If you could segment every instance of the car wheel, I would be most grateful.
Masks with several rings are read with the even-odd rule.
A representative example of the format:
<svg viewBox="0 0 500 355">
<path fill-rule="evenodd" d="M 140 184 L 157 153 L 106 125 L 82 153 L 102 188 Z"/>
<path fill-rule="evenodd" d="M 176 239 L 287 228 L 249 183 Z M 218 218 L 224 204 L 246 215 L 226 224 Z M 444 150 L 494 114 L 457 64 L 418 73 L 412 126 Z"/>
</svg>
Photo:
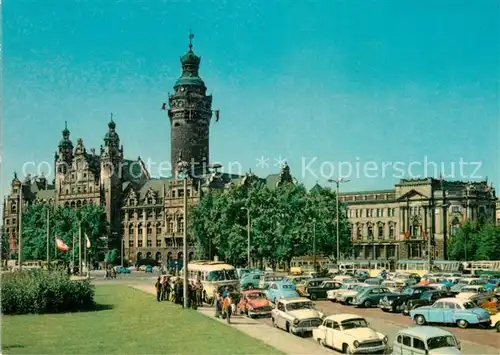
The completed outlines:
<svg viewBox="0 0 500 355">
<path fill-rule="evenodd" d="M 345 300 L 345 304 L 350 305 L 352 301 L 352 298 L 348 298 Z"/>
<path fill-rule="evenodd" d="M 293 334 L 292 330 L 289 323 L 287 321 L 286 326 L 286 331 L 290 333 L 291 334 Z"/>
<path fill-rule="evenodd" d="M 372 302 L 369 300 L 367 300 L 363 303 L 364 307 L 369 308 L 372 306 Z"/>
<path fill-rule="evenodd" d="M 497 322 L 495 326 L 497 332 L 500 332 L 500 322 Z"/>
<path fill-rule="evenodd" d="M 348 355 L 351 355 L 352 353 L 352 351 L 349 345 L 345 344 L 344 344 L 343 348 L 343 352 Z"/>
<path fill-rule="evenodd" d="M 457 322 L 456 323 L 459 328 L 464 329 L 468 327 L 468 322 L 465 320 L 457 320 Z"/>
<path fill-rule="evenodd" d="M 317 300 L 317 295 L 315 294 L 311 294 L 310 297 L 310 299 L 314 301 Z"/>
<path fill-rule="evenodd" d="M 426 323 L 425 317 L 422 315 L 417 315 L 415 318 L 415 323 L 418 325 L 425 325 Z"/>
</svg>

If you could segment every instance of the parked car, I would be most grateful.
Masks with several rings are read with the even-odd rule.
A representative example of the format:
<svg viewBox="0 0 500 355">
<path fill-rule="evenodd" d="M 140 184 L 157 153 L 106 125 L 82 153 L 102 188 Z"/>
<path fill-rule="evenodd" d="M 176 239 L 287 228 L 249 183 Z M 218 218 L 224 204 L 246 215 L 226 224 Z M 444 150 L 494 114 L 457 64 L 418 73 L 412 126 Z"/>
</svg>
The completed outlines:
<svg viewBox="0 0 500 355">
<path fill-rule="evenodd" d="M 457 298 L 444 298 L 437 301 L 431 306 L 425 306 L 414 309 L 410 311 L 410 317 L 419 325 L 423 325 L 427 323 L 440 323 L 451 324 L 455 323 L 459 328 L 466 328 L 471 324 L 489 325 L 491 321 L 489 313 L 485 310 L 469 300 Z"/>
<path fill-rule="evenodd" d="M 428 286 L 437 290 L 446 291 L 450 290 L 451 289 L 446 283 L 440 282 L 438 283 L 431 283 L 426 286 Z"/>
<path fill-rule="evenodd" d="M 449 298 L 454 296 L 450 291 L 430 290 L 429 291 L 423 292 L 418 299 L 413 299 L 408 301 L 403 309 L 402 313 L 405 315 L 409 315 L 409 312 L 413 309 L 424 306 L 432 305 L 438 300 L 444 298 Z"/>
<path fill-rule="evenodd" d="M 346 291 L 341 294 L 337 296 L 337 301 L 340 303 L 346 305 L 344 304 L 350 305 L 358 293 L 371 286 L 367 284 L 361 283 L 356 286 L 351 290 Z"/>
<path fill-rule="evenodd" d="M 401 291 L 405 286 L 405 283 L 401 281 L 387 280 L 385 281 L 383 281 L 380 286 L 383 287 L 387 288 L 392 292 L 397 293 Z"/>
<path fill-rule="evenodd" d="M 240 314 L 244 314 L 251 318 L 258 316 L 270 316 L 273 308 L 273 306 L 266 296 L 264 292 L 260 290 L 247 290 L 242 292 L 240 300 L 237 305 L 238 310 Z"/>
<path fill-rule="evenodd" d="M 443 354 L 452 355 L 457 355 L 461 354 L 461 347 L 459 342 L 453 334 L 440 328 L 428 326 L 423 326 L 421 327 L 410 327 L 399 331 L 393 344 L 393 354 L 402 355 L 415 355 L 419 354 L 426 355 L 439 355 Z"/>
<path fill-rule="evenodd" d="M 258 288 L 261 289 L 267 289 L 270 283 L 284 280 L 285 277 L 283 276 L 279 276 L 272 274 L 267 274 L 260 278 Z"/>
<path fill-rule="evenodd" d="M 315 287 L 313 286 L 309 287 L 307 290 L 308 295 L 311 300 L 323 299 L 327 298 L 327 292 L 331 290 L 339 289 L 342 285 L 341 283 L 333 281 L 325 281 L 320 284 L 320 285 Z"/>
<path fill-rule="evenodd" d="M 392 294 L 388 289 L 377 286 L 371 286 L 359 292 L 355 297 L 352 302 L 352 304 L 358 307 L 362 306 L 368 308 L 378 305 L 380 300 L 386 296 L 391 297 Z"/>
<path fill-rule="evenodd" d="M 313 330 L 313 339 L 320 343 L 322 346 L 326 346 L 344 352 L 345 354 L 364 353 L 380 353 L 388 351 L 388 338 L 387 336 L 372 329 L 368 326 L 368 322 L 363 318 L 359 316 L 351 314 L 339 314 L 326 317 L 318 328 Z"/>
<path fill-rule="evenodd" d="M 283 329 L 292 334 L 302 334 L 313 331 L 317 327 L 322 324 L 323 314 L 315 309 L 313 304 L 309 299 L 301 297 L 296 298 L 286 299 L 280 299 L 277 303 L 271 314 L 273 325 L 277 328 Z"/>
<path fill-rule="evenodd" d="M 384 311 L 397 312 L 401 312 L 405 308 L 408 301 L 415 299 L 419 299 L 422 294 L 426 291 L 432 290 L 432 288 L 428 286 L 413 286 L 411 287 L 407 287 L 400 293 L 394 293 L 390 295 L 387 295 L 382 298 L 379 303 L 379 307 Z"/>
<path fill-rule="evenodd" d="M 486 297 L 489 295 L 483 285 L 470 285 L 463 287 L 457 295 L 456 297 L 459 298 L 469 299 L 477 297 L 481 295 L 482 295 Z"/>
<path fill-rule="evenodd" d="M 343 283 L 340 288 L 332 290 L 327 291 L 327 299 L 333 302 L 337 301 L 337 297 L 338 297 L 345 292 L 354 290 L 359 284 L 360 283 Z"/>
<path fill-rule="evenodd" d="M 131 273 L 130 269 L 126 268 L 127 267 L 117 266 L 115 269 L 116 273 L 121 274 L 129 274 Z"/>
<path fill-rule="evenodd" d="M 295 298 L 299 296 L 296 290 L 295 284 L 285 281 L 277 281 L 270 284 L 269 286 L 264 292 L 266 296 L 271 302 L 276 303 L 278 300 L 286 298 Z"/>
<path fill-rule="evenodd" d="M 375 286 L 380 286 L 381 284 L 384 280 L 381 278 L 369 278 L 365 280 L 364 283 Z"/>
<path fill-rule="evenodd" d="M 244 273 L 241 278 L 240 281 L 240 286 L 242 290 L 258 288 L 260 279 L 261 279 L 261 274 L 257 273 Z"/>
<path fill-rule="evenodd" d="M 313 287 L 317 287 L 323 283 L 325 281 L 331 281 L 331 279 L 329 278 L 312 278 L 307 280 L 306 281 L 302 290 L 302 288 L 297 289 L 297 292 L 301 295 L 299 296 L 307 297 L 309 296 L 308 292 L 308 288 Z"/>
<path fill-rule="evenodd" d="M 144 270 L 146 273 L 152 273 L 153 271 L 153 267 L 151 265 L 147 265 Z"/>
<path fill-rule="evenodd" d="M 500 312 L 496 314 L 491 316 L 491 326 L 495 328 L 497 332 L 500 332 Z"/>
</svg>

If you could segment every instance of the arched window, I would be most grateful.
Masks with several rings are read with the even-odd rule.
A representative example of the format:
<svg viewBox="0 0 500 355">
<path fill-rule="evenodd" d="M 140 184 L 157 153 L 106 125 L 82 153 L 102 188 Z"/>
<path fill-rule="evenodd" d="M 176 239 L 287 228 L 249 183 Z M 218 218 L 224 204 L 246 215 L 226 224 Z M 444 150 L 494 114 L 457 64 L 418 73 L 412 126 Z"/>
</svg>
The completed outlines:
<svg viewBox="0 0 500 355">
<path fill-rule="evenodd" d="M 460 222 L 458 218 L 456 216 L 452 221 L 451 226 L 451 230 L 450 232 L 452 236 L 454 236 L 458 233 L 460 226 Z"/>
<path fill-rule="evenodd" d="M 384 237 L 384 226 L 381 222 L 378 226 L 378 237 L 379 239 L 383 239 Z"/>
<path fill-rule="evenodd" d="M 179 233 L 183 233 L 184 231 L 184 219 L 182 216 L 178 218 L 178 231 Z"/>
<path fill-rule="evenodd" d="M 368 229 L 367 227 L 368 233 L 368 239 L 371 239 L 369 240 L 373 239 L 373 227 L 372 225 L 368 225 Z"/>
<path fill-rule="evenodd" d="M 161 235 L 161 224 L 162 223 L 158 222 L 156 224 L 156 234 L 157 236 Z"/>
<path fill-rule="evenodd" d="M 142 223 L 139 223 L 138 228 L 138 235 L 141 236 L 142 236 L 143 232 Z"/>
<path fill-rule="evenodd" d="M 71 203 L 71 207 L 74 208 L 76 207 L 75 201 L 72 201 Z"/>
<path fill-rule="evenodd" d="M 152 228 L 151 223 L 148 223 L 147 226 L 147 233 L 148 237 L 152 235 Z"/>
<path fill-rule="evenodd" d="M 81 201 L 82 200 L 78 200 L 76 205 L 78 209 L 79 208 L 80 208 L 82 204 Z"/>
<path fill-rule="evenodd" d="M 395 225 L 391 224 L 389 226 L 389 238 L 393 239 L 394 237 L 394 226 Z"/>
<path fill-rule="evenodd" d="M 357 233 L 356 235 L 358 240 L 361 240 L 362 238 L 362 228 L 359 224 L 357 228 Z"/>
</svg>

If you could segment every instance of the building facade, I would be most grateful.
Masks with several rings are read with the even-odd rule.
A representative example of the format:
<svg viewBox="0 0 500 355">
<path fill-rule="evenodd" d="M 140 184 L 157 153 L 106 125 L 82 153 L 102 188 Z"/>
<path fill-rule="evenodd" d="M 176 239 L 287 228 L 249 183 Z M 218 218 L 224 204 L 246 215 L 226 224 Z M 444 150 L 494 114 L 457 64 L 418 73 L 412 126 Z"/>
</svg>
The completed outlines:
<svg viewBox="0 0 500 355">
<path fill-rule="evenodd" d="M 188 205 L 196 204 L 204 192 L 211 189 L 223 189 L 235 184 L 249 186 L 257 179 L 272 187 L 291 180 L 289 166 L 283 166 L 279 174 L 273 174 L 264 179 L 258 178 L 251 172 L 241 175 L 221 173 L 209 165 L 209 127 L 212 116 L 212 96 L 207 94 L 207 89 L 199 74 L 200 57 L 196 56 L 190 42 L 188 51 L 181 59 L 182 73 L 174 85 L 174 93 L 168 96 L 168 109 L 164 103 L 171 125 L 171 161 L 174 176 L 152 180 L 141 159 L 125 159 L 116 124 L 111 117 L 98 155 L 94 149 L 87 151 L 81 138 L 77 139 L 76 147 L 72 142 L 69 129 L 65 126 L 54 157 L 55 179 L 50 185 L 44 177 L 26 177 L 22 182 L 15 173 L 11 186 L 11 193 L 4 198 L 3 219 L 4 234 L 17 246 L 19 227 L 19 211 L 28 203 L 49 203 L 77 208 L 87 204 L 98 204 L 104 207 L 109 227 L 106 237 L 108 248 L 119 248 L 127 260 L 152 259 L 171 265 L 174 260 L 183 260 L 183 238 L 185 225 L 184 206 L 184 181 L 177 173 L 181 170 L 188 171 L 186 192 Z M 188 251 L 189 260 L 194 257 L 194 244 L 189 240 Z"/>
<path fill-rule="evenodd" d="M 427 178 L 425 179 L 403 179 L 390 190 L 340 193 L 339 198 L 347 207 L 347 215 L 350 225 L 354 247 L 354 258 L 372 260 L 381 259 L 385 260 L 414 259 L 428 258 L 430 252 L 432 258 L 439 260 L 446 260 L 446 241 L 456 233 L 459 227 L 468 220 L 485 220 L 494 221 L 497 202 L 494 189 L 485 182 L 447 181 Z"/>
</svg>

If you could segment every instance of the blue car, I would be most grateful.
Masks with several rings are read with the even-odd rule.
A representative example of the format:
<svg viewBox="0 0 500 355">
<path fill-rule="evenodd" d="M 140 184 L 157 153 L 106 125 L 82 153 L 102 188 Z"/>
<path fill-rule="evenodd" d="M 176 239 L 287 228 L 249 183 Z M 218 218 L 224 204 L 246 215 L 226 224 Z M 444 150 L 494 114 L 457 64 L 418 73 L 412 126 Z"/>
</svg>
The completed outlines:
<svg viewBox="0 0 500 355">
<path fill-rule="evenodd" d="M 456 324 L 458 327 L 463 329 L 472 324 L 482 325 L 488 327 L 491 322 L 489 313 L 484 309 L 479 307 L 474 303 L 467 299 L 453 298 L 444 298 L 438 300 L 431 306 L 425 306 L 414 309 L 410 311 L 410 315 L 417 325 L 424 325 L 428 323 L 433 323 Z"/>
<path fill-rule="evenodd" d="M 487 292 L 493 292 L 495 288 L 500 286 L 500 279 L 491 279 L 493 280 L 489 280 L 488 282 L 484 287 Z"/>
<path fill-rule="evenodd" d="M 279 300 L 282 299 L 300 297 L 296 290 L 296 287 L 294 283 L 286 281 L 275 281 L 277 282 L 272 282 L 269 286 L 264 292 L 266 296 L 271 302 L 275 303 Z"/>
</svg>

